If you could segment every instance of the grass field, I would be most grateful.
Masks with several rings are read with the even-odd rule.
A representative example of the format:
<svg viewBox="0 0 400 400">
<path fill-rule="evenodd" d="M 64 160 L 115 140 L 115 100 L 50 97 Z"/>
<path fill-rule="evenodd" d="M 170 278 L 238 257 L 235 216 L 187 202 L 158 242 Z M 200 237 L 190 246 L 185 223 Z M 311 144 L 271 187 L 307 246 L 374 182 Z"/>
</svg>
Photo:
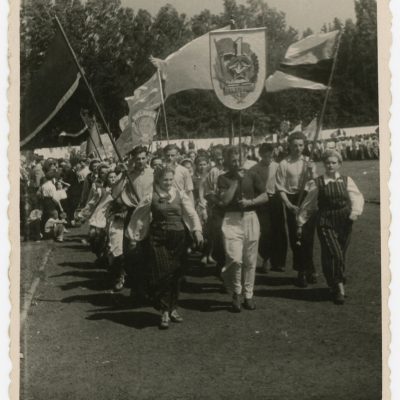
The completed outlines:
<svg viewBox="0 0 400 400">
<path fill-rule="evenodd" d="M 378 161 L 344 163 L 342 173 L 352 177 L 368 201 L 363 216 L 355 223 L 347 263 L 347 297 L 345 305 L 337 306 L 332 303 L 321 273 L 319 262 L 319 243 L 315 247 L 315 261 L 320 276 L 318 284 L 302 290 L 294 285 L 295 272 L 291 270 L 289 256 L 286 273 L 256 274 L 256 291 L 257 311 L 234 314 L 229 312 L 230 300 L 228 295 L 221 293 L 219 281 L 215 278 L 211 267 L 203 267 L 195 262 L 188 267 L 188 284 L 183 288 L 180 304 L 185 322 L 166 331 L 157 330 L 158 314 L 150 307 L 132 308 L 128 301 L 129 291 L 110 295 L 106 271 L 93 268 L 93 255 L 70 235 L 69 241 L 57 246 L 51 257 L 36 298 L 37 304 L 30 312 L 24 337 L 24 353 L 21 400 L 50 399 L 71 399 L 124 400 L 128 399 L 195 400 L 211 399 L 308 400 L 379 400 L 381 392 L 381 312 L 379 206 L 379 184 Z"/>
</svg>

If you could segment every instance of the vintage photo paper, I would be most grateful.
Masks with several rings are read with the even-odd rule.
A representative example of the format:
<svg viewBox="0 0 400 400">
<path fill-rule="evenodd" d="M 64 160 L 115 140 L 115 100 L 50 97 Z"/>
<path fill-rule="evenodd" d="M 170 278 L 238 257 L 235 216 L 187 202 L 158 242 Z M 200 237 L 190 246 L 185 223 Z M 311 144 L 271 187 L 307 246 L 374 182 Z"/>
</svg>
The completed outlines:
<svg viewBox="0 0 400 400">
<path fill-rule="evenodd" d="M 11 399 L 316 399 L 389 399 L 389 202 L 388 186 L 390 159 L 390 15 L 388 1 L 366 0 L 296 0 L 152 1 L 130 0 L 11 0 L 9 22 L 10 84 L 9 93 L 10 127 L 9 144 L 10 178 L 11 300 L 10 353 L 13 364 L 10 391 Z"/>
</svg>

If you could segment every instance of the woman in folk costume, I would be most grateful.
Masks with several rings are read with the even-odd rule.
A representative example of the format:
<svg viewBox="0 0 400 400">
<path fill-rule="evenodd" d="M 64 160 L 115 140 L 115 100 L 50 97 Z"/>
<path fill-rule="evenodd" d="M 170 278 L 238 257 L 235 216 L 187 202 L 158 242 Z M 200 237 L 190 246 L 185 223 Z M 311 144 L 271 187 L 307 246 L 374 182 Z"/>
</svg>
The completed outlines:
<svg viewBox="0 0 400 400">
<path fill-rule="evenodd" d="M 95 261 L 100 263 L 106 252 L 106 233 L 107 221 L 106 212 L 112 200 L 111 191 L 112 186 L 115 182 L 116 176 L 114 172 L 109 172 L 105 166 L 100 167 L 100 175 L 91 189 L 90 198 L 85 207 L 79 212 L 78 217 L 79 218 L 88 220 L 89 226 L 88 240 L 92 251 L 97 256 L 98 260 Z"/>
<path fill-rule="evenodd" d="M 299 210 L 297 215 L 298 233 L 301 238 L 301 227 L 316 210 L 317 212 L 317 229 L 321 247 L 321 259 L 324 276 L 333 294 L 333 299 L 336 304 L 343 304 L 345 297 L 345 258 L 350 239 L 353 222 L 362 214 L 364 203 L 363 197 L 352 179 L 339 173 L 342 162 L 342 156 L 335 150 L 327 150 L 322 157 L 325 168 L 325 174 L 318 177 L 308 183 L 307 195 Z"/>
<path fill-rule="evenodd" d="M 200 246 L 203 241 L 201 224 L 192 202 L 185 192 L 177 190 L 174 186 L 174 169 L 167 166 L 155 169 L 154 174 L 154 187 L 153 194 L 146 197 L 139 205 L 133 213 L 125 234 L 128 238 L 131 246 L 143 246 L 145 267 L 144 265 L 146 283 L 150 298 L 154 301 L 154 307 L 161 312 L 160 329 L 168 329 L 170 321 L 182 323 L 183 319 L 177 312 L 180 282 L 184 271 L 184 261 L 186 253 L 186 234 L 185 225 L 192 234 L 196 245 Z"/>
</svg>

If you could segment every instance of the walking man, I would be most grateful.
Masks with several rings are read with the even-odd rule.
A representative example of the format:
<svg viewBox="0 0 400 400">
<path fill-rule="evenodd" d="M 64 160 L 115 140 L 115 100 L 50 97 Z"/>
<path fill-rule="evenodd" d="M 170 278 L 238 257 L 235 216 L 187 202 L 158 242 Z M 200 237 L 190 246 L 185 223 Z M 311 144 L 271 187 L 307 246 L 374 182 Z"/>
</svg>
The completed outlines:
<svg viewBox="0 0 400 400">
<path fill-rule="evenodd" d="M 232 308 L 234 312 L 241 312 L 241 299 L 244 295 L 244 307 L 253 311 L 256 307 L 253 296 L 260 230 L 260 226 L 256 212 L 257 207 L 268 201 L 268 196 L 265 190 L 265 186 L 260 177 L 252 171 L 242 169 L 245 161 L 245 152 L 238 147 L 232 146 L 226 150 L 225 159 L 228 171 L 218 177 L 218 184 L 220 203 L 225 212 L 222 229 L 225 251 L 225 264 L 222 270 L 222 277 L 228 291 L 232 296 Z"/>
</svg>

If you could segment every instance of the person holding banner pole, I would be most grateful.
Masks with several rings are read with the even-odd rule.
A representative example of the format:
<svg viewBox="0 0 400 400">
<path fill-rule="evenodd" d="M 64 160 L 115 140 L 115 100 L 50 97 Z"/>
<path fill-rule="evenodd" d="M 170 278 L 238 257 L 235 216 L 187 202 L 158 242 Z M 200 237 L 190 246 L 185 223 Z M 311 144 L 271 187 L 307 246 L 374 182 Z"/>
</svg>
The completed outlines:
<svg viewBox="0 0 400 400">
<path fill-rule="evenodd" d="M 285 206 L 287 226 L 289 236 L 289 240 L 293 255 L 293 267 L 298 273 L 298 286 L 305 288 L 310 283 L 316 283 L 316 277 L 313 259 L 313 247 L 315 227 L 315 222 L 312 217 L 303 227 L 303 234 L 301 242 L 298 242 L 296 216 L 298 209 L 298 204 L 300 204 L 304 195 L 303 184 L 304 180 L 308 181 L 316 177 L 316 168 L 314 163 L 307 160 L 303 155 L 306 139 L 302 132 L 295 132 L 290 135 L 288 140 L 289 146 L 289 156 L 280 162 L 276 175 L 276 188 Z"/>
</svg>

